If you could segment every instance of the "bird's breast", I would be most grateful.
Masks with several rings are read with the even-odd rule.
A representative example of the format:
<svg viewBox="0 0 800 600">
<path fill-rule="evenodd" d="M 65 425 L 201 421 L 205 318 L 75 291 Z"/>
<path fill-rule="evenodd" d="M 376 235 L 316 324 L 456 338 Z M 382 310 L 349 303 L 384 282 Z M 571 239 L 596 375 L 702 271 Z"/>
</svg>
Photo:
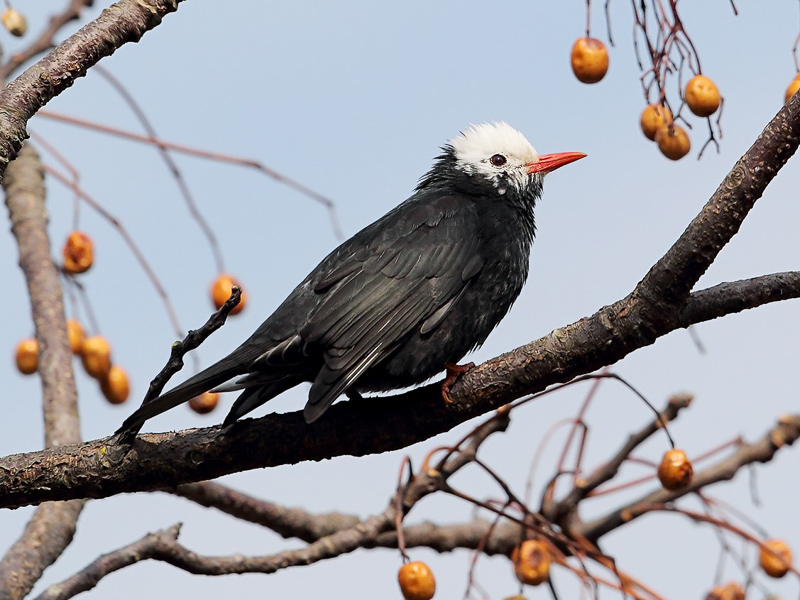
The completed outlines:
<svg viewBox="0 0 800 600">
<path fill-rule="evenodd" d="M 433 330 L 423 333 L 421 328 L 408 337 L 389 358 L 376 367 L 358 383 L 361 390 L 385 390 L 417 384 L 443 371 L 446 362 L 456 363 L 472 350 L 481 345 L 506 314 L 519 295 L 527 278 L 532 236 L 512 225 L 504 227 L 501 221 L 497 220 L 492 223 L 484 223 L 479 253 L 483 263 L 481 270 L 468 281 L 465 288 L 444 317 Z"/>
</svg>

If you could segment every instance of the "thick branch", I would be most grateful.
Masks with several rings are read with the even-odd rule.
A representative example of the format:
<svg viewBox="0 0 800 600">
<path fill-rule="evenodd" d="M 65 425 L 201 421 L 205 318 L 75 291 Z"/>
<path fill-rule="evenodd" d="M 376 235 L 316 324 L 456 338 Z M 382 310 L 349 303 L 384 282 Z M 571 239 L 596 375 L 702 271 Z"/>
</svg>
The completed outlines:
<svg viewBox="0 0 800 600">
<path fill-rule="evenodd" d="M 670 249 L 637 286 L 631 295 L 574 324 L 554 331 L 547 337 L 500 356 L 465 374 L 452 389 L 451 396 L 459 408 L 472 412 L 476 403 L 491 403 L 490 408 L 518 397 L 614 363 L 633 351 L 648 345 L 672 330 L 692 324 L 681 320 L 679 314 L 691 289 L 722 248 L 735 234 L 752 205 L 800 143 L 800 95 L 795 95 L 775 116 L 748 151 L 736 164 L 699 214 Z"/>
<path fill-rule="evenodd" d="M 177 542 L 180 525 L 147 536 L 135 543 L 101 557 L 84 569 L 67 580 L 48 589 L 40 598 L 51 600 L 68 598 L 94 587 L 102 577 L 141 560 L 150 559 L 161 560 L 194 574 L 217 575 L 248 573 L 271 573 L 288 567 L 305 565 L 349 553 L 359 548 L 371 548 L 380 545 L 379 539 L 392 546 L 398 543 L 395 527 L 399 527 L 403 517 L 415 504 L 428 495 L 442 489 L 448 478 L 475 459 L 479 447 L 493 433 L 505 431 L 509 423 L 508 411 L 499 412 L 475 429 L 463 445 L 463 449 L 455 451 L 439 465 L 440 470 L 424 468 L 411 476 L 406 484 L 402 485 L 383 513 L 333 531 L 328 535 L 317 539 L 302 549 L 290 550 L 267 556 L 202 556 L 192 552 Z M 415 542 L 425 544 L 429 534 L 431 543 L 440 547 L 466 540 L 475 540 L 476 532 L 489 530 L 479 522 L 442 535 L 426 526 L 412 532 Z M 224 489 L 211 489 L 206 491 L 221 498 Z M 512 541 L 499 542 L 506 552 L 510 551 Z"/>
<path fill-rule="evenodd" d="M 27 282 L 40 352 L 38 371 L 42 380 L 46 446 L 56 446 L 80 441 L 77 399 L 69 343 L 67 337 L 62 294 L 56 265 L 52 261 L 47 226 L 43 172 L 39 157 L 32 147 L 26 145 L 8 169 L 3 183 L 12 229 L 19 248 L 20 264 Z M 20 538 L 14 543 L 0 562 L 0 598 L 24 598 L 40 578 L 44 570 L 55 561 L 72 541 L 77 520 L 84 504 L 81 499 L 63 503 L 45 503 L 37 509 Z"/>
<path fill-rule="evenodd" d="M 305 425 L 300 412 L 270 416 L 257 420 L 247 419 L 228 429 L 216 427 L 172 433 L 143 435 L 138 438 L 132 450 L 114 445 L 113 437 L 64 448 L 10 456 L 0 460 L 0 507 L 13 507 L 55 499 L 89 497 L 100 498 L 124 492 L 155 490 L 174 487 L 187 482 L 211 479 L 233 472 L 345 455 L 359 456 L 398 449 L 426 439 L 517 397 L 513 395 L 490 398 L 491 380 L 502 386 L 502 370 L 508 361 L 525 353 L 556 369 L 560 363 L 586 361 L 585 348 L 579 345 L 564 346 L 561 353 L 552 352 L 553 340 L 566 340 L 574 332 L 589 331 L 597 315 L 554 332 L 532 344 L 487 362 L 465 375 L 471 381 L 457 385 L 461 409 L 456 410 L 442 403 L 438 384 L 434 384 L 394 397 L 345 402 L 334 405 L 324 419 L 310 426 Z M 789 273 L 721 285 L 693 294 L 678 320 L 683 327 L 731 312 L 796 295 L 797 274 Z M 559 376 L 565 379 L 582 374 L 579 370 L 550 372 L 528 382 L 529 390 L 544 388 Z M 469 392 L 479 395 L 466 408 L 463 400 Z M 738 300 L 743 289 L 748 294 L 743 303 Z M 773 291 L 750 295 L 757 288 Z M 481 388 L 471 383 L 477 378 Z M 786 284 L 788 292 L 781 291 Z"/>
<path fill-rule="evenodd" d="M 686 303 L 681 309 L 679 317 L 682 327 L 739 312 L 773 302 L 800 297 L 800 272 L 792 271 L 767 275 L 750 279 L 724 283 L 710 288 L 692 293 Z"/>
<path fill-rule="evenodd" d="M 311 427 L 304 425 L 300 414 L 271 415 L 261 420 L 246 420 L 227 430 L 218 427 L 174 433 L 141 436 L 131 452 L 113 445 L 109 438 L 59 450 L 10 456 L 0 461 L 0 506 L 12 507 L 45 500 L 81 497 L 104 497 L 122 492 L 162 489 L 187 482 L 214 478 L 231 472 L 349 454 L 358 456 L 401 448 L 446 430 L 467 419 L 485 412 L 489 385 L 484 385 L 482 394 L 469 408 L 456 411 L 441 403 L 438 386 L 434 384 L 399 396 L 336 404 L 325 418 Z M 679 318 L 681 327 L 719 316 L 726 310 L 734 312 L 744 308 L 797 295 L 797 274 L 787 273 L 717 286 L 694 294 Z M 548 352 L 553 340 L 566 339 L 570 329 L 588 328 L 594 316 L 555 332 L 525 347 L 531 355 L 552 366 L 558 361 L 585 359 L 583 347 L 564 347 L 562 353 Z M 508 357 L 519 355 L 525 349 L 520 349 L 483 365 L 464 376 L 499 379 L 498 370 Z M 458 385 L 460 399 L 475 387 Z M 529 389 L 546 386 L 540 381 L 532 380 Z M 561 372 L 566 378 L 573 373 Z"/>
<path fill-rule="evenodd" d="M 50 19 L 47 26 L 36 39 L 23 50 L 12 55 L 8 61 L 0 68 L 0 81 L 4 81 L 16 71 L 22 64 L 53 47 L 55 37 L 64 26 L 71 21 L 78 19 L 84 6 L 91 6 L 93 0 L 69 0 L 67 5 L 61 13 L 54 14 Z"/>
<path fill-rule="evenodd" d="M 176 10 L 180 0 L 121 0 L 102 12 L 100 16 L 62 43 L 48 55 L 29 68 L 0 92 L 0 178 L 4 174 L 9 162 L 15 158 L 23 142 L 27 137 L 26 126 L 29 119 L 50 100 L 72 85 L 75 79 L 86 74 L 87 70 L 102 58 L 110 55 L 125 43 L 138 41 L 145 32 L 157 26 L 165 15 Z"/>
<path fill-rule="evenodd" d="M 0 507 L 13 507 L 55 499 L 106 497 L 117 493 L 159 489 L 245 470 L 344 455 L 358 456 L 401 448 L 426 439 L 520 397 L 611 364 L 673 330 L 720 315 L 719 309 L 695 310 L 713 295 L 707 290 L 685 300 L 685 295 L 664 289 L 663 283 L 682 277 L 692 282 L 736 231 L 748 209 L 800 141 L 800 95 L 795 95 L 769 124 L 688 229 L 630 296 L 600 310 L 594 315 L 557 330 L 543 338 L 491 360 L 463 375 L 451 389 L 452 404 L 444 406 L 436 383 L 389 399 L 341 402 L 326 413 L 326 418 L 308 427 L 299 413 L 272 415 L 258 421 L 246 420 L 226 429 L 219 427 L 139 437 L 131 452 L 108 438 L 77 446 L 0 459 Z M 781 294 L 762 295 L 758 302 L 730 303 L 730 311 L 782 298 Z M 796 280 L 775 278 L 770 285 L 788 286 L 787 298 L 796 296 Z M 710 231 L 706 242 L 703 229 Z"/>
</svg>

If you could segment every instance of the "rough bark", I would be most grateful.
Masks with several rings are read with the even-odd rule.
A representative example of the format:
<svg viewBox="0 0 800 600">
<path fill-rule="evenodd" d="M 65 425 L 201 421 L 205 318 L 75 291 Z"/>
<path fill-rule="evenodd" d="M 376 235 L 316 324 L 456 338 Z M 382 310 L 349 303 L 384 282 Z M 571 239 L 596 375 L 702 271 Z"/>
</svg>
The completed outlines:
<svg viewBox="0 0 800 600">
<path fill-rule="evenodd" d="M 50 244 L 47 234 L 47 219 L 42 165 L 36 151 L 26 145 L 8 169 L 3 183 L 12 229 L 19 248 L 19 262 L 27 283 L 39 347 L 39 374 L 41 378 L 46 448 L 80 442 L 77 397 L 57 267 L 52 261 Z M 66 502 L 45 503 L 39 506 L 18 540 L 14 543 L 0 562 L 0 599 L 24 598 L 40 578 L 45 569 L 55 561 L 72 541 L 77 521 L 84 504 L 82 499 Z"/>
</svg>

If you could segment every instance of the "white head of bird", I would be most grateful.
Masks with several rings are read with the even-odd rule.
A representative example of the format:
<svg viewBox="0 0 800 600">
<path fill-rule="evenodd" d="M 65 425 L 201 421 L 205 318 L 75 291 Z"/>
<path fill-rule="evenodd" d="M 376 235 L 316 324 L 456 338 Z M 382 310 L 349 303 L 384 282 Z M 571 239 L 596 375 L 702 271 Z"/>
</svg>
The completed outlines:
<svg viewBox="0 0 800 600">
<path fill-rule="evenodd" d="M 471 126 L 449 142 L 457 169 L 470 176 L 478 175 L 490 181 L 499 194 L 505 194 L 509 185 L 515 187 L 517 191 L 523 191 L 533 183 L 540 185 L 543 176 L 559 167 L 584 157 L 586 154 L 573 152 L 539 155 L 524 135 L 504 122 L 494 122 Z M 538 181 L 534 179 L 531 175 L 537 175 Z"/>
</svg>

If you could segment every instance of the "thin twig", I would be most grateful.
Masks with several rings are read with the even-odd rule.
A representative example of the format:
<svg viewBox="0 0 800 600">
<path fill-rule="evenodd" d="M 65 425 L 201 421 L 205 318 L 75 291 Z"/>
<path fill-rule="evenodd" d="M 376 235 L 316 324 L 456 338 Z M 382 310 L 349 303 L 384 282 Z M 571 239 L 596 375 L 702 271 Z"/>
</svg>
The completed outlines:
<svg viewBox="0 0 800 600">
<path fill-rule="evenodd" d="M 344 235 L 340 226 L 335 203 L 330 199 L 287 176 L 253 159 L 235 156 L 214 152 L 201 150 L 184 145 L 170 142 L 108 126 L 95 123 L 91 121 L 58 113 L 48 110 L 40 110 L 36 115 L 52 119 L 139 142 L 154 145 L 160 148 L 220 162 L 224 162 L 252 168 L 291 188 L 299 193 L 324 206 L 327 210 L 331 226 L 337 239 L 344 240 Z"/>
</svg>

